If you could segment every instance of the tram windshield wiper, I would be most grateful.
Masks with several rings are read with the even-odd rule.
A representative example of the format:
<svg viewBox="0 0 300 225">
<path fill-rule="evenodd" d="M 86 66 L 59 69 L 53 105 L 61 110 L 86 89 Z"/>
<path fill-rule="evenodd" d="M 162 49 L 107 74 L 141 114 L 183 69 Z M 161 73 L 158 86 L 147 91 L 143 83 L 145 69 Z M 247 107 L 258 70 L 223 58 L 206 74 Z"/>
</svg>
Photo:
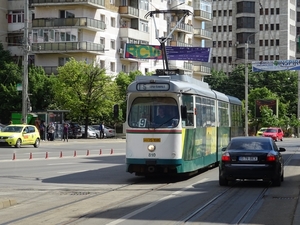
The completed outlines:
<svg viewBox="0 0 300 225">
<path fill-rule="evenodd" d="M 155 128 L 159 128 L 163 126 L 165 123 L 167 125 L 170 121 L 176 118 L 176 116 L 174 116 L 172 117 L 165 122 L 164 122 L 160 124 L 158 125 L 160 126 L 155 126 Z"/>
</svg>

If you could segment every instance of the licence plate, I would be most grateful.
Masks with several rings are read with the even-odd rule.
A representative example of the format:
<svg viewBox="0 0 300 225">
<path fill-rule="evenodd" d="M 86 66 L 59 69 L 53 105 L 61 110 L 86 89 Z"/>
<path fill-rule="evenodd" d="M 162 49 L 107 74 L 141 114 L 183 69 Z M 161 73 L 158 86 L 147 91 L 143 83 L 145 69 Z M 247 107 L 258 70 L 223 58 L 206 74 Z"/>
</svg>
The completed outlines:
<svg viewBox="0 0 300 225">
<path fill-rule="evenodd" d="M 0 139 L 0 142 L 5 142 L 7 140 L 3 139 Z"/>
<path fill-rule="evenodd" d="M 159 138 L 145 138 L 144 137 L 143 142 L 161 142 L 161 139 Z"/>
<path fill-rule="evenodd" d="M 256 157 L 239 157 L 239 161 L 256 161 L 259 159 Z"/>
</svg>

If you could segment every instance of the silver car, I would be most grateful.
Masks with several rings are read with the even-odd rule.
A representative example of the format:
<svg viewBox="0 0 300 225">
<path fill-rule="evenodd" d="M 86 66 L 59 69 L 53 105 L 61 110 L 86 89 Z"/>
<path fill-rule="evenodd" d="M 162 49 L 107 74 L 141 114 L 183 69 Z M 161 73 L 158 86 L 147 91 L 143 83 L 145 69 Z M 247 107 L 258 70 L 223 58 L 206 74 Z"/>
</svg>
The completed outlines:
<svg viewBox="0 0 300 225">
<path fill-rule="evenodd" d="M 96 138 L 97 136 L 95 131 L 93 127 L 89 126 L 88 125 L 87 134 L 87 138 Z M 82 136 L 85 136 L 85 126 L 81 126 Z"/>
<path fill-rule="evenodd" d="M 104 138 L 108 138 L 115 137 L 116 135 L 115 129 L 108 127 L 104 125 Z M 95 130 L 99 131 L 99 137 L 97 136 L 98 137 L 96 138 L 100 138 L 100 134 L 99 125 L 91 125 Z"/>
</svg>

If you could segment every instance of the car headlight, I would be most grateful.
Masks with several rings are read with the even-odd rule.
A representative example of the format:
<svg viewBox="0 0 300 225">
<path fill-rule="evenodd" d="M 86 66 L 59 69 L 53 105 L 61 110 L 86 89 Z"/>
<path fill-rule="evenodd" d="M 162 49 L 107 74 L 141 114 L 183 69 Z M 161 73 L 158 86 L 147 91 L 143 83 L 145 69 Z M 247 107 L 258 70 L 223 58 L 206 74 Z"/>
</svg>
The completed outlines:
<svg viewBox="0 0 300 225">
<path fill-rule="evenodd" d="M 14 138 L 18 136 L 19 135 L 12 135 L 7 138 L 9 139 Z"/>
<path fill-rule="evenodd" d="M 156 148 L 155 145 L 151 144 L 149 145 L 148 145 L 147 149 L 149 149 L 147 150 L 151 152 L 155 151 Z"/>
</svg>

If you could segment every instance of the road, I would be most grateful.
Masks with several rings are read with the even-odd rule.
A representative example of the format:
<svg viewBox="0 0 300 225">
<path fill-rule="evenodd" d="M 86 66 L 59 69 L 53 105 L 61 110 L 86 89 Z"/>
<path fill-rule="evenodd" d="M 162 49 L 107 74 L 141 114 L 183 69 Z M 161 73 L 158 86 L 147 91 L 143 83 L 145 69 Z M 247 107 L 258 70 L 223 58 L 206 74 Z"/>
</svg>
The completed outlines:
<svg viewBox="0 0 300 225">
<path fill-rule="evenodd" d="M 0 185 L 0 199 L 15 199 L 16 205 L 0 210 L 0 224 L 103 224 L 108 225 L 123 224 L 163 224 L 258 224 L 275 225 L 290 224 L 295 225 L 300 223 L 298 203 L 299 196 L 300 170 L 300 162 L 299 139 L 287 139 L 282 142 L 278 142 L 278 145 L 288 148 L 284 155 L 286 160 L 285 173 L 285 180 L 281 187 L 270 187 L 265 183 L 253 181 L 238 183 L 232 187 L 219 187 L 218 182 L 218 172 L 217 168 L 206 170 L 196 176 L 186 179 L 165 178 L 145 179 L 125 172 L 125 140 L 119 139 L 105 140 L 71 140 L 67 144 L 59 141 L 43 143 L 40 148 L 25 147 L 20 149 L 8 148 L 1 148 L 0 169 L 1 180 Z M 16 155 L 15 159 L 11 158 L 14 153 Z M 45 157 L 47 151 L 49 157 Z"/>
</svg>

